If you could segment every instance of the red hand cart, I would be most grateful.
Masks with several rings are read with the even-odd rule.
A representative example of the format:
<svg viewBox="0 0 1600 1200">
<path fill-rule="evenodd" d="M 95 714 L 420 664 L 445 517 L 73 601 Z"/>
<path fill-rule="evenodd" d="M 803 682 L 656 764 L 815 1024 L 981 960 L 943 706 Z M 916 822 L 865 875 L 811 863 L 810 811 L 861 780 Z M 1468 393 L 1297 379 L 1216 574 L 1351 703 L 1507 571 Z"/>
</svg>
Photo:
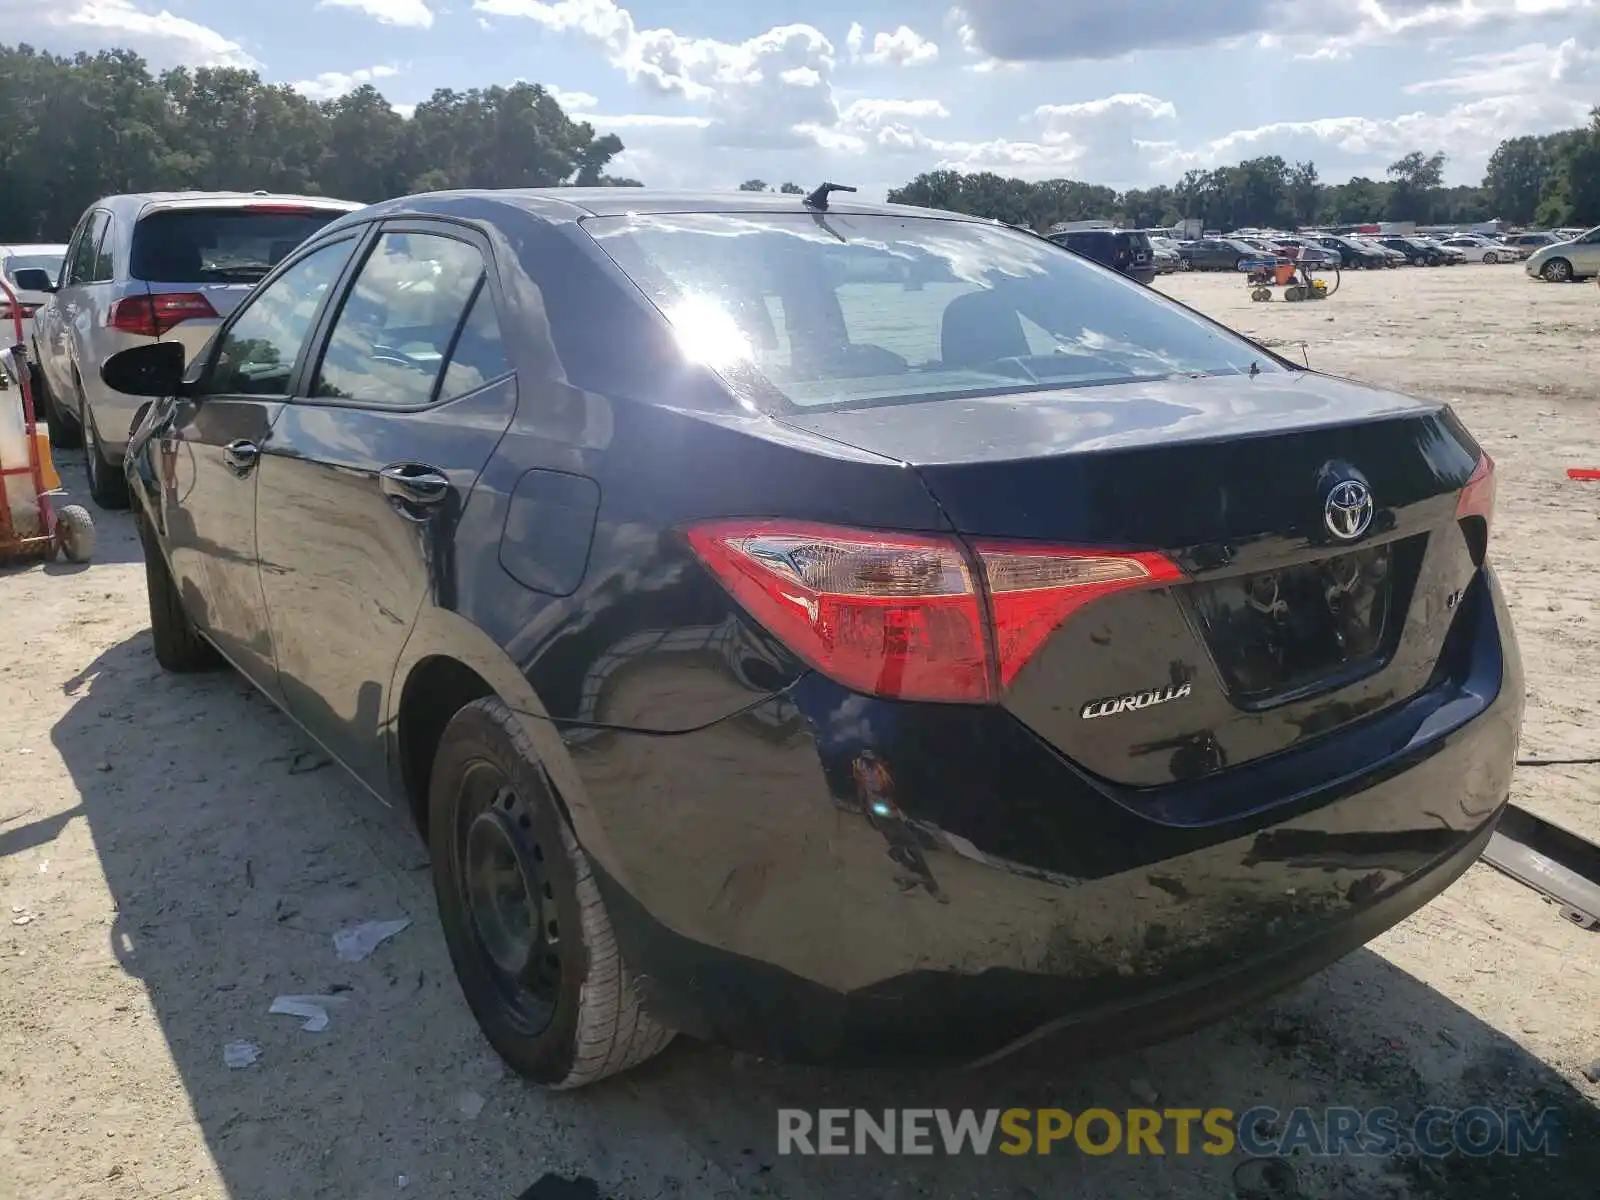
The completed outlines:
<svg viewBox="0 0 1600 1200">
<path fill-rule="evenodd" d="M 60 491 L 44 435 L 38 424 L 33 389 L 34 377 L 23 335 L 21 302 L 5 279 L 0 276 L 0 317 L 10 314 L 12 345 L 0 351 L 0 561 L 22 558 L 52 559 L 58 551 L 70 562 L 87 562 L 93 554 L 94 530 L 92 515 L 80 505 L 67 505 L 56 511 L 51 498 Z"/>
</svg>

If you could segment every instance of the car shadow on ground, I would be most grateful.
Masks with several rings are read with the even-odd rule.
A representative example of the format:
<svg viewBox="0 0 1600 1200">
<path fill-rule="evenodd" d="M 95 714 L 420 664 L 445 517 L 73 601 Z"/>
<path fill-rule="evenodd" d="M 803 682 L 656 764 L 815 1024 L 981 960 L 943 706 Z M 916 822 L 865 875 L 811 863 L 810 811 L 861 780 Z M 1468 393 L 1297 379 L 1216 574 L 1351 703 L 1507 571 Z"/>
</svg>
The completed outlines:
<svg viewBox="0 0 1600 1200">
<path fill-rule="evenodd" d="M 506 1075 L 477 1032 L 456 988 L 435 917 L 425 854 L 404 813 L 383 807 L 343 776 L 241 678 L 227 671 L 178 678 L 158 669 L 147 630 L 103 652 L 61 685 L 74 700 L 51 739 L 72 774 L 116 908 L 108 952 L 144 985 L 216 1167 L 235 1199 L 410 1195 L 513 1200 L 543 1174 L 592 1177 L 616 1200 L 672 1196 L 933 1197 L 1234 1196 L 1238 1156 L 1109 1154 L 1098 1158 L 1061 1145 L 1051 1157 L 787 1157 L 776 1154 L 778 1108 L 1089 1108 L 1392 1105 L 1405 1116 L 1430 1105 L 1556 1107 L 1564 1124 L 1561 1154 L 1487 1159 L 1296 1159 L 1297 1186 L 1256 1195 L 1457 1200 L 1590 1196 L 1600 1173 L 1600 1117 L 1558 1074 L 1491 1027 L 1370 951 L 1361 950 L 1279 1000 L 1174 1043 L 1090 1064 L 1054 1060 L 1045 1046 L 978 1072 L 894 1073 L 785 1068 L 682 1039 L 658 1059 L 625 1076 L 574 1094 L 546 1094 Z M 351 922 L 404 916 L 414 924 L 360 963 L 339 962 L 330 935 Z M 319 1034 L 266 1010 L 278 994 L 328 994 L 331 1025 Z M 260 1049 L 255 1065 L 230 1070 L 222 1049 L 237 1039 Z M 8 851 L 50 834 L 24 826 L 0 832 Z"/>
</svg>

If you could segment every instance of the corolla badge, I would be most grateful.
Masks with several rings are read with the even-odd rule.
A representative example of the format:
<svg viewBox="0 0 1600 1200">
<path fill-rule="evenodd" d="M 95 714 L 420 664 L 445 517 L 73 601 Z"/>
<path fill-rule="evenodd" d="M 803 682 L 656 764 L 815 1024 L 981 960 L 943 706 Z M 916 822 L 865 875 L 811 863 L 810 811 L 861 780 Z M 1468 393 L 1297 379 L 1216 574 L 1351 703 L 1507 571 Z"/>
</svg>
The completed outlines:
<svg viewBox="0 0 1600 1200">
<path fill-rule="evenodd" d="M 1193 688 L 1189 681 L 1160 688 L 1094 700 L 1084 705 L 1080 712 L 1081 719 L 1093 719 L 1136 711 L 1190 697 Z"/>
<path fill-rule="evenodd" d="M 1366 484 L 1358 480 L 1346 480 L 1337 484 L 1329 491 L 1324 504 L 1324 516 L 1326 527 L 1335 538 L 1344 541 L 1352 541 L 1362 536 L 1370 526 L 1374 512 L 1372 495 Z"/>
</svg>

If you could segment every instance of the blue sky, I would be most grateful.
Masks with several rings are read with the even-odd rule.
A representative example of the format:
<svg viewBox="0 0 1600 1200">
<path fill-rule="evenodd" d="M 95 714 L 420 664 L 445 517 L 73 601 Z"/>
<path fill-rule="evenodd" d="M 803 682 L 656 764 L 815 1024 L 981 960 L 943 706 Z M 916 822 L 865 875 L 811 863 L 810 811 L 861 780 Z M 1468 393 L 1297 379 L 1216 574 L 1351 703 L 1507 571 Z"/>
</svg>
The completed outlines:
<svg viewBox="0 0 1600 1200">
<path fill-rule="evenodd" d="M 1182 172 L 1268 152 L 1316 162 L 1325 180 L 1373 174 L 1411 149 L 1446 151 L 1450 182 L 1475 181 L 1500 138 L 1578 125 L 1600 97 L 1600 0 L 1066 0 L 890 0 L 875 11 L 839 0 L 751 0 L 729 5 L 670 0 L 21 0 L 0 0 L 0 37 L 62 52 L 127 45 L 155 65 L 239 63 L 321 99 L 370 80 L 398 107 L 413 105 L 440 87 L 465 88 L 525 79 L 551 87 L 571 113 L 621 137 L 628 149 L 613 169 L 657 186 L 730 187 L 749 177 L 811 185 L 825 178 L 857 184 L 869 196 L 937 166 L 1034 177 L 1065 176 L 1122 187 L 1174 181 Z"/>
</svg>

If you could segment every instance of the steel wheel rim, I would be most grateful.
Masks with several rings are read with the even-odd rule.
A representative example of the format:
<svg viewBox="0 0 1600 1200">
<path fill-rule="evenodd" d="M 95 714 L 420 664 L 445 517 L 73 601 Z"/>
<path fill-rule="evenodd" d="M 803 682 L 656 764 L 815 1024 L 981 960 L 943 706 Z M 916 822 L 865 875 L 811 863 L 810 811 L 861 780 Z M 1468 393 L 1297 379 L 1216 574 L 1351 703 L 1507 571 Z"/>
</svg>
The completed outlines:
<svg viewBox="0 0 1600 1200">
<path fill-rule="evenodd" d="M 553 1021 L 562 986 L 561 927 L 547 867 L 547 851 L 535 832 L 533 809 L 498 768 L 482 761 L 469 768 L 459 789 L 455 863 L 463 904 L 469 917 L 474 953 L 506 1018 L 528 1037 L 542 1033 Z"/>
</svg>

